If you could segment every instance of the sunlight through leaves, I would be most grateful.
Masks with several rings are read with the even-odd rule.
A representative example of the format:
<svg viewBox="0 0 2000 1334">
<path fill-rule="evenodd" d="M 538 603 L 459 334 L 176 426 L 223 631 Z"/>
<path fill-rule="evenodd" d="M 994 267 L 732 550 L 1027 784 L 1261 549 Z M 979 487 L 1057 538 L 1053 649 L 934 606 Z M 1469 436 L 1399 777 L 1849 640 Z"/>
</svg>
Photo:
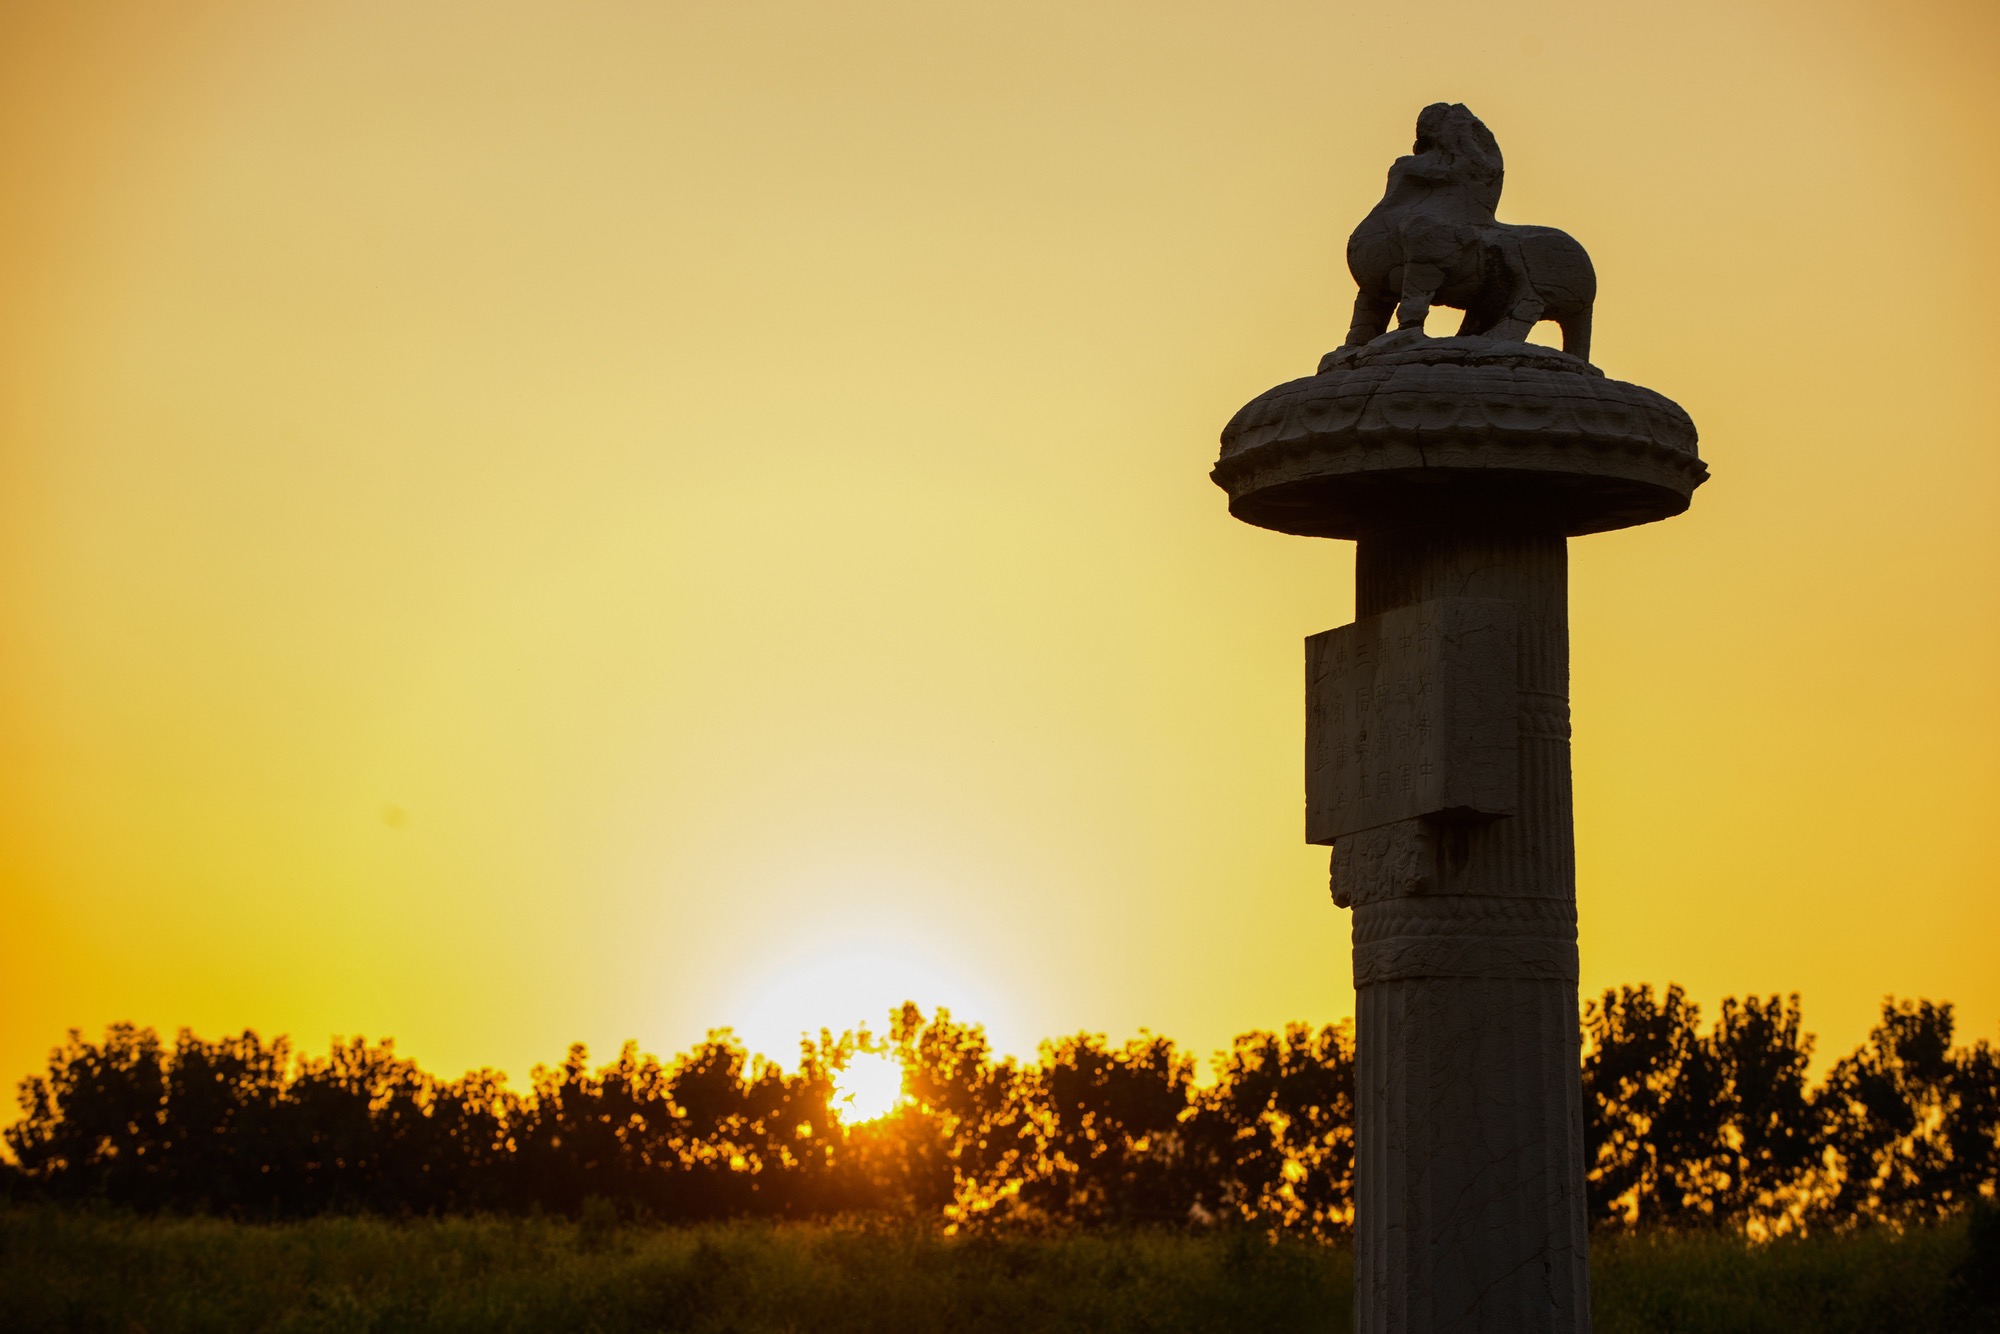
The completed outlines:
<svg viewBox="0 0 2000 1334">
<path fill-rule="evenodd" d="M 833 1112 L 843 1123 L 851 1125 L 877 1120 L 887 1116 L 905 1101 L 904 1087 L 905 1075 L 901 1062 L 892 1054 L 862 1052 L 854 1055 L 845 1066 L 834 1074 Z"/>
</svg>

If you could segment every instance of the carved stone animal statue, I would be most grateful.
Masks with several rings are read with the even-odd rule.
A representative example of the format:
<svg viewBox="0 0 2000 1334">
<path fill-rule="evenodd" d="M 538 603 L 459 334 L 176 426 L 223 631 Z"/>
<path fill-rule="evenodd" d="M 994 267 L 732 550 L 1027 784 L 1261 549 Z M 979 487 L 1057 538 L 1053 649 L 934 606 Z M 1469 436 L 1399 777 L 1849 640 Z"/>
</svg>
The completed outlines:
<svg viewBox="0 0 2000 1334">
<path fill-rule="evenodd" d="M 1459 334 L 1523 341 L 1536 322 L 1551 319 L 1562 329 L 1564 350 L 1588 360 L 1596 279 L 1588 255 L 1575 239 L 1555 228 L 1504 224 L 1494 218 L 1503 182 L 1503 162 L 1497 142 L 1484 124 L 1463 105 L 1439 103 L 1425 107 L 1418 117 L 1412 154 L 1398 159 L 1391 168 L 1384 197 L 1353 232 L 1347 247 L 1348 264 L 1359 288 L 1346 345 L 1363 345 L 1384 334 L 1393 311 L 1399 329 L 1420 328 L 1432 304 L 1465 310 Z"/>
</svg>

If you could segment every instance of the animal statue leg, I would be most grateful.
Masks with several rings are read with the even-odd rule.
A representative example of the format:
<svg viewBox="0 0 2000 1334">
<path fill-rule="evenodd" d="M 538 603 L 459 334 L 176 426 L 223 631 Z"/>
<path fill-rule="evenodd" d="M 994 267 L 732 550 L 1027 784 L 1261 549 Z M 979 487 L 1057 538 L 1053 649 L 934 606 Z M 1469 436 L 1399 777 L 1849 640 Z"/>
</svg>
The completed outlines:
<svg viewBox="0 0 2000 1334">
<path fill-rule="evenodd" d="M 1545 303 L 1532 289 L 1524 286 L 1504 319 L 1500 320 L 1487 333 L 1487 337 L 1524 342 L 1535 324 L 1542 319 L 1546 309 Z"/>
<path fill-rule="evenodd" d="M 1405 264 L 1401 301 L 1397 309 L 1397 327 L 1421 329 L 1428 314 L 1436 291 L 1443 285 L 1447 276 L 1443 270 L 1428 264 Z"/>
<path fill-rule="evenodd" d="M 1387 330 L 1389 318 L 1394 313 L 1394 303 L 1387 298 L 1364 289 L 1357 294 L 1351 325 L 1345 340 L 1346 345 L 1355 346 L 1364 345 Z"/>
<path fill-rule="evenodd" d="M 1587 306 L 1579 312 L 1573 311 L 1567 317 L 1557 320 L 1563 334 L 1563 350 L 1588 362 L 1592 329 L 1592 310 Z"/>
</svg>

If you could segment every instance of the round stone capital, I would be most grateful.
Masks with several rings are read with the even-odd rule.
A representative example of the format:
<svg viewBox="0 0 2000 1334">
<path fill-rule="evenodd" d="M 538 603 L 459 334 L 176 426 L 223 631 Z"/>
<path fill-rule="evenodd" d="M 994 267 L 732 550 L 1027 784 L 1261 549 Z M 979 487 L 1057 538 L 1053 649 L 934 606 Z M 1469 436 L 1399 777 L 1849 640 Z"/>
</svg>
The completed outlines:
<svg viewBox="0 0 2000 1334">
<path fill-rule="evenodd" d="M 1278 386 L 1252 400 L 1227 424 L 1212 479 L 1228 493 L 1230 513 L 1248 523 L 1290 534 L 1354 539 L 1368 533 L 1443 521 L 1579 535 L 1660 520 L 1683 512 L 1706 475 L 1691 418 L 1670 399 L 1640 386 L 1610 379 L 1579 358 L 1537 345 L 1478 337 L 1433 339 L 1397 332 L 1364 347 L 1338 349 L 1323 360 L 1318 374 Z"/>
</svg>

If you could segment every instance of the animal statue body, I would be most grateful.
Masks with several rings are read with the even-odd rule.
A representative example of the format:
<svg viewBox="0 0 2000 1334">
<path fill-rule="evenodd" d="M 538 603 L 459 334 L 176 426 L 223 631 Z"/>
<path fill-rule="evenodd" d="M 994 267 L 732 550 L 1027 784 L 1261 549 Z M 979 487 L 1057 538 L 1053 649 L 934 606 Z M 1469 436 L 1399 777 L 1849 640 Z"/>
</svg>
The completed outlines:
<svg viewBox="0 0 2000 1334">
<path fill-rule="evenodd" d="M 1523 341 L 1538 320 L 1553 320 L 1562 329 L 1564 350 L 1588 360 L 1596 279 L 1587 253 L 1571 236 L 1555 228 L 1501 223 L 1495 217 L 1503 180 L 1503 161 L 1495 138 L 1464 105 L 1436 103 L 1420 112 L 1414 149 L 1391 167 L 1384 197 L 1353 232 L 1347 247 L 1348 264 L 1359 288 L 1346 345 L 1363 345 L 1384 334 L 1393 313 L 1399 329 L 1420 328 L 1433 304 L 1465 311 L 1459 334 Z"/>
</svg>

